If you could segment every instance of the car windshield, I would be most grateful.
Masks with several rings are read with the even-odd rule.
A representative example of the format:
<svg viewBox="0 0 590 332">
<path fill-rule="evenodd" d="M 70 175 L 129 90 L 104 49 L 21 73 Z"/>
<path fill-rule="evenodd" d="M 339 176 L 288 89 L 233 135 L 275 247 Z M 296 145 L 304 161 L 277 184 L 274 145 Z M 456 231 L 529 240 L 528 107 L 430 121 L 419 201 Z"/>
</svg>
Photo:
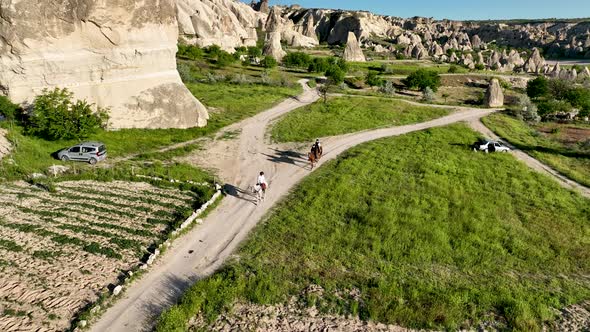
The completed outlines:
<svg viewBox="0 0 590 332">
<path fill-rule="evenodd" d="M 99 152 L 103 152 L 106 151 L 106 147 L 105 145 L 101 145 L 98 149 Z"/>
</svg>

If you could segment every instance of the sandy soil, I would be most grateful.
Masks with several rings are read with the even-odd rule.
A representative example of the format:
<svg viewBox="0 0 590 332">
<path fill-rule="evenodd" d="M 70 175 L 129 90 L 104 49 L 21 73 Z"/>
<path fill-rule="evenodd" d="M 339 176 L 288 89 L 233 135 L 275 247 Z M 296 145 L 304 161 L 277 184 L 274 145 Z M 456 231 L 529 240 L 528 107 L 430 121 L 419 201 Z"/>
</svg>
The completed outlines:
<svg viewBox="0 0 590 332">
<path fill-rule="evenodd" d="M 130 287 L 123 298 L 107 311 L 103 317 L 92 326 L 92 331 L 146 331 L 152 328 L 158 315 L 175 302 L 191 284 L 215 271 L 246 237 L 271 207 L 287 194 L 300 180 L 310 173 L 309 166 L 302 156 L 307 149 L 292 145 L 273 145 L 265 138 L 266 128 L 270 122 L 288 112 L 313 102 L 319 98 L 316 92 L 306 88 L 304 93 L 297 99 L 290 99 L 265 112 L 227 128 L 217 138 L 222 138 L 224 132 L 242 131 L 236 140 L 217 139 L 209 142 L 204 150 L 183 159 L 206 168 L 218 170 L 222 179 L 228 183 L 225 188 L 228 194 L 217 209 L 210 214 L 202 225 L 194 229 L 180 241 L 176 241 L 150 273 Z M 462 108 L 456 112 L 442 118 L 418 124 L 363 132 L 324 139 L 325 153 L 320 165 L 332 159 L 353 146 L 380 138 L 399 135 L 421 130 L 480 118 L 494 111 Z M 253 198 L 246 189 L 255 182 L 259 171 L 264 171 L 270 184 L 265 202 L 258 206 L 253 203 Z"/>
</svg>

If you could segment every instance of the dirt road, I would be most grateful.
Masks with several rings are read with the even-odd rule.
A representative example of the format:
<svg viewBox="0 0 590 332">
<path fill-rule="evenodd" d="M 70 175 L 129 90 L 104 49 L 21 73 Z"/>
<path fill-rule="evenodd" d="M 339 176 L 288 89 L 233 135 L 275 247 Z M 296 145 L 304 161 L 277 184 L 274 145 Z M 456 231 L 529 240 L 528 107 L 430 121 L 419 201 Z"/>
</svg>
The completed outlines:
<svg viewBox="0 0 590 332">
<path fill-rule="evenodd" d="M 500 140 L 512 149 L 511 153 L 518 159 L 525 163 L 528 166 L 538 172 L 551 176 L 564 188 L 577 191 L 587 198 L 590 198 L 590 188 L 589 188 L 569 179 L 547 165 L 532 157 L 524 152 L 517 149 L 508 143 L 502 140 L 482 123 L 479 118 L 469 122 L 470 127 L 488 138 L 496 141 Z"/>
<path fill-rule="evenodd" d="M 287 100 L 270 110 L 231 126 L 218 135 L 218 139 L 209 143 L 206 149 L 184 159 L 201 166 L 218 170 L 226 185 L 227 196 L 217 208 L 206 219 L 203 224 L 194 229 L 171 247 L 149 273 L 130 287 L 121 299 L 93 326 L 92 331 L 142 331 L 151 329 L 161 311 L 172 305 L 191 284 L 219 268 L 275 203 L 283 197 L 302 179 L 311 172 L 300 151 L 294 150 L 292 145 L 271 145 L 265 137 L 265 130 L 270 122 L 288 112 L 318 99 L 316 92 L 307 88 L 299 98 Z M 493 112 L 494 110 L 462 109 L 445 117 L 418 124 L 363 132 L 324 139 L 325 153 L 320 165 L 335 158 L 344 151 L 358 144 L 385 137 L 400 135 L 429 128 L 448 125 L 456 122 L 476 120 Z M 256 177 L 259 171 L 264 171 L 270 184 L 265 203 L 256 206 L 245 189 L 256 181 Z M 236 140 L 223 140 L 224 132 L 241 132 Z"/>
</svg>

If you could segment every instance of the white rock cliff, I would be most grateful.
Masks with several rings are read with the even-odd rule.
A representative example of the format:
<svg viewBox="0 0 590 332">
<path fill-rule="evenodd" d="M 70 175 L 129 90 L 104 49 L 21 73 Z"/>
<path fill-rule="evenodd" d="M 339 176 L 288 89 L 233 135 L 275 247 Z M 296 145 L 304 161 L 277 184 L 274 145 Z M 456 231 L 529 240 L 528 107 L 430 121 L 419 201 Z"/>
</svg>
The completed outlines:
<svg viewBox="0 0 590 332">
<path fill-rule="evenodd" d="M 44 88 L 65 87 L 74 92 L 76 97 L 110 109 L 111 119 L 111 128 L 183 128 L 207 125 L 208 114 L 204 106 L 192 96 L 183 84 L 176 69 L 175 57 L 178 34 L 175 0 L 146 0 L 142 1 L 118 0 L 66 0 L 46 1 L 26 0 L 12 1 L 0 1 L 0 88 L 16 103 L 30 103 Z"/>
</svg>

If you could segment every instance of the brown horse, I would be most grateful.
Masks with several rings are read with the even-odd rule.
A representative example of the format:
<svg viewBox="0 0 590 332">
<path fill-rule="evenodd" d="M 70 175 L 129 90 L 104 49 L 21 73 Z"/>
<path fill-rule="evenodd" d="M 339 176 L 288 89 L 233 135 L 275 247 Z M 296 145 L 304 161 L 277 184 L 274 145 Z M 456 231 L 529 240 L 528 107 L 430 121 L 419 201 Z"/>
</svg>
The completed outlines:
<svg viewBox="0 0 590 332">
<path fill-rule="evenodd" d="M 311 170 L 313 170 L 316 163 L 317 164 L 321 158 L 323 153 L 323 149 L 319 148 L 321 149 L 316 153 L 312 147 L 311 153 L 310 151 L 308 154 L 308 161 L 309 161 L 311 166 Z"/>
</svg>

